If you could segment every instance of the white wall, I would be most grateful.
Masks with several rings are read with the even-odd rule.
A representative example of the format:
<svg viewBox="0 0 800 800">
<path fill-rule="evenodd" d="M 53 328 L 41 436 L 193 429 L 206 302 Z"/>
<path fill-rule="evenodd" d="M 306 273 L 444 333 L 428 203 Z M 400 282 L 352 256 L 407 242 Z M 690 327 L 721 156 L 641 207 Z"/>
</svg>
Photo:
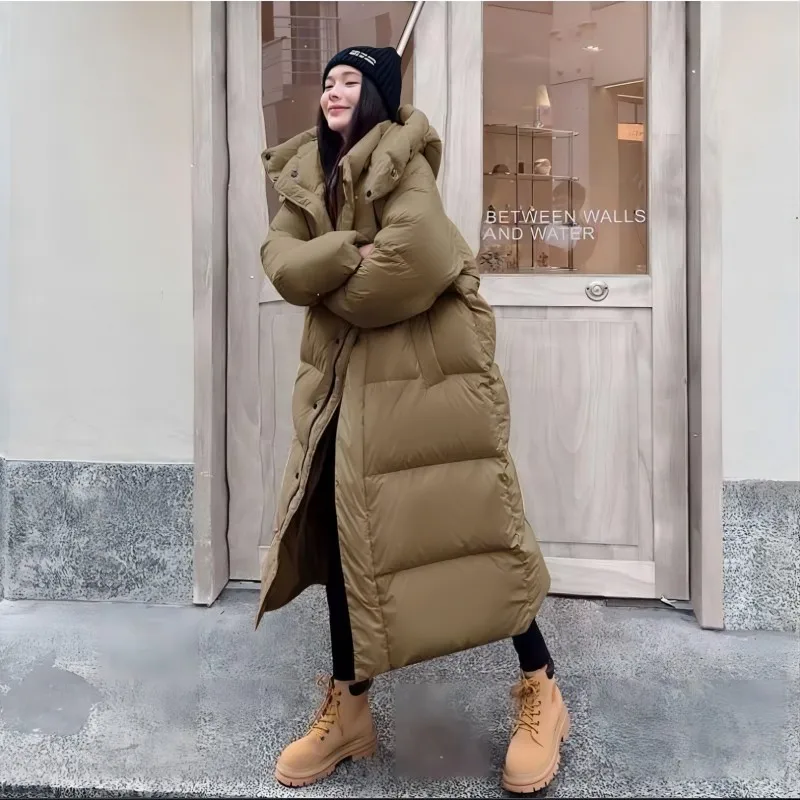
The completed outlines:
<svg viewBox="0 0 800 800">
<path fill-rule="evenodd" d="M 8 291 L 9 287 L 10 175 L 9 109 L 9 86 L 10 82 L 9 65 L 10 30 L 8 23 L 8 12 L 11 4 L 0 3 L 0 457 L 4 456 L 8 449 L 9 353 L 9 304 Z"/>
<path fill-rule="evenodd" d="M 720 71 L 723 184 L 723 458 L 725 479 L 800 480 L 800 221 L 800 5 L 794 2 L 722 3 L 722 62 Z"/>
<path fill-rule="evenodd" d="M 10 149 L 11 153 L 9 270 L 11 310 L 7 335 L 9 429 L 7 453 L 10 458 L 115 461 L 192 461 L 193 375 L 191 228 L 191 9 L 188 3 L 97 3 L 14 3 L 6 6 L 10 36 Z"/>
</svg>

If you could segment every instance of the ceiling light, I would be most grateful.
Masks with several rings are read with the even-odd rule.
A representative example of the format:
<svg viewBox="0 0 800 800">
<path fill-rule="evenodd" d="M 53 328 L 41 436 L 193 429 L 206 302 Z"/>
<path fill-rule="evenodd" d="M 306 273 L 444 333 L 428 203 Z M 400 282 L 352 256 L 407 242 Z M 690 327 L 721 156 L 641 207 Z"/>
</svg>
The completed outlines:
<svg viewBox="0 0 800 800">
<path fill-rule="evenodd" d="M 635 80 L 632 80 L 609 84 L 602 87 L 602 88 L 609 89 L 617 88 L 636 85 L 645 83 L 643 79 L 639 79 Z"/>
</svg>

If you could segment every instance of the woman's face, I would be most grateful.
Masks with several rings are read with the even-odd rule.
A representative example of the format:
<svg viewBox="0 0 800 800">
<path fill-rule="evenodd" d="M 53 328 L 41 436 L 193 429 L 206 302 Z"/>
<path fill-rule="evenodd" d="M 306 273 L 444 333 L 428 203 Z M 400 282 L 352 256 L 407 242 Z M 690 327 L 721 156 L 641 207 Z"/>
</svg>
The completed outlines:
<svg viewBox="0 0 800 800">
<path fill-rule="evenodd" d="M 330 129 L 341 134 L 347 130 L 352 120 L 353 114 L 359 102 L 362 82 L 362 73 L 349 65 L 338 65 L 331 70 L 326 79 L 323 93 L 320 102 L 321 108 Z"/>
</svg>

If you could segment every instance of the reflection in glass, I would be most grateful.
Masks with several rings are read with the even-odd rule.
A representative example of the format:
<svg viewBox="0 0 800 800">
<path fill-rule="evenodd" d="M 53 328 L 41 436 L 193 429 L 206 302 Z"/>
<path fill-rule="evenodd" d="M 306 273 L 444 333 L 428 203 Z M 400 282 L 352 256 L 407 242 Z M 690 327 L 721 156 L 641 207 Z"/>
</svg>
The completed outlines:
<svg viewBox="0 0 800 800">
<path fill-rule="evenodd" d="M 482 273 L 576 272 L 590 274 L 647 273 L 646 184 L 646 73 L 647 7 L 645 2 L 488 2 L 484 6 L 484 196 L 479 262 Z"/>
<path fill-rule="evenodd" d="M 331 57 L 345 47 L 358 45 L 383 46 L 396 46 L 413 6 L 413 2 L 331 2 L 304 0 L 300 2 L 261 2 L 262 66 L 262 98 L 267 146 L 274 146 L 315 125 L 322 88 L 322 71 Z M 401 104 L 412 103 L 412 80 L 413 38 L 403 54 L 404 76 Z M 276 213 L 279 199 L 268 181 L 268 206 L 270 217 Z"/>
</svg>

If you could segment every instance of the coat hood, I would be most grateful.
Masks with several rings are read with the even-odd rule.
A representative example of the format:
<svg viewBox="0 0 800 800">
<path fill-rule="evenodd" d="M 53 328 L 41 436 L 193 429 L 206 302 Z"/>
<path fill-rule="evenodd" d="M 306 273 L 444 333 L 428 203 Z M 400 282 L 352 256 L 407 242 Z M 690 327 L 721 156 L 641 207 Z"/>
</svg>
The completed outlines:
<svg viewBox="0 0 800 800">
<path fill-rule="evenodd" d="M 364 187 L 370 197 L 377 200 L 392 190 L 408 164 L 416 154 L 422 153 L 430 165 L 435 177 L 439 173 L 442 154 L 442 142 L 436 131 L 432 128 L 425 114 L 411 105 L 402 106 L 398 115 L 399 122 L 383 122 L 376 126 L 360 140 L 342 160 L 342 166 L 346 179 L 354 183 L 365 174 Z M 262 159 L 268 176 L 278 192 L 288 180 L 297 181 L 317 195 L 325 182 L 318 154 L 316 129 L 312 127 L 281 144 L 263 151 Z"/>
</svg>

